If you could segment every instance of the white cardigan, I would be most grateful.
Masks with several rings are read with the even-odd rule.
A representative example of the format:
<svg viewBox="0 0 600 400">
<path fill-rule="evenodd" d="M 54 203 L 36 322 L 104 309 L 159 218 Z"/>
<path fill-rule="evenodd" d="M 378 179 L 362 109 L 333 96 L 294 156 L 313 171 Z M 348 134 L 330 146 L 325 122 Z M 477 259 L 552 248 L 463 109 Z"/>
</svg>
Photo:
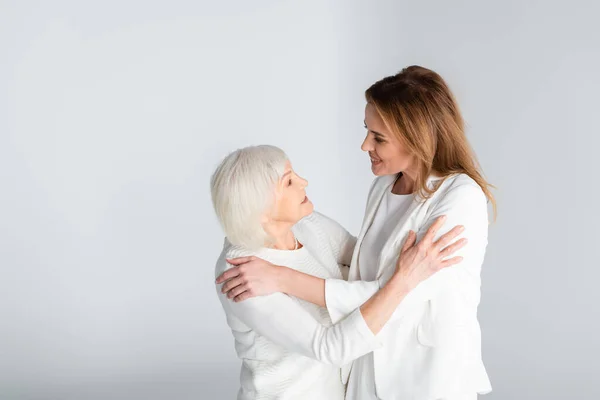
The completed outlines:
<svg viewBox="0 0 600 400">
<path fill-rule="evenodd" d="M 492 389 L 481 358 L 481 335 L 477 317 L 477 309 L 480 299 L 480 272 L 487 243 L 488 222 L 486 197 L 477 183 L 465 174 L 457 174 L 446 179 L 430 199 L 423 201 L 417 196 L 384 246 L 379 259 L 372 262 L 381 285 L 393 274 L 400 249 L 409 230 L 417 231 L 419 240 L 438 216 L 447 215 L 445 225 L 438 233 L 437 238 L 456 225 L 465 225 L 465 231 L 461 236 L 469 239 L 468 245 L 455 254 L 465 257 L 461 263 L 439 272 L 419 285 L 406 296 L 388 323 L 377 336 L 383 343 L 383 347 L 373 352 L 376 395 L 383 400 L 432 400 L 470 393 L 487 393 Z M 364 290 L 364 285 L 356 282 L 358 290 L 348 283 L 329 278 L 326 282 L 326 302 L 331 319 L 335 323 L 351 313 L 373 294 Z M 369 194 L 365 216 L 352 259 L 348 281 L 359 281 L 358 256 L 362 241 L 373 219 L 384 193 L 391 189 L 396 176 L 383 176 L 375 179 Z M 342 371 L 343 380 L 347 381 L 350 369 L 348 364 Z M 427 181 L 431 188 L 439 178 L 433 176 Z"/>
<path fill-rule="evenodd" d="M 238 394 L 238 400 L 266 399 L 329 400 L 343 400 L 345 388 L 340 373 L 341 366 L 381 346 L 381 342 L 376 338 L 367 326 L 359 310 L 348 310 L 348 318 L 340 316 L 333 327 L 327 310 L 281 293 L 253 298 L 237 303 L 230 300 L 220 292 L 221 285 L 217 285 L 217 291 L 234 338 L 237 355 L 243 361 L 240 377 L 241 387 Z M 356 240 L 336 222 L 315 212 L 297 223 L 292 230 L 304 246 L 301 250 L 291 251 L 264 249 L 254 252 L 232 245 L 226 240 L 215 269 L 215 277 L 231 267 L 224 259 L 250 255 L 255 255 L 278 265 L 285 265 L 300 271 L 323 278 L 334 278 L 343 282 L 339 264 L 349 265 Z M 359 282 L 356 292 L 366 298 L 379 289 L 378 282 Z"/>
</svg>

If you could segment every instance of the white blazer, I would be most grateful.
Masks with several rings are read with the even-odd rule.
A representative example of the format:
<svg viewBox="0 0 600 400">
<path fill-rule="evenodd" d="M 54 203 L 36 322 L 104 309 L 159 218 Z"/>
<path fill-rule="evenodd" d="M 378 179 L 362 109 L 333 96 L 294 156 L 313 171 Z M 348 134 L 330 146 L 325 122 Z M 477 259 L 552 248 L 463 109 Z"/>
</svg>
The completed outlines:
<svg viewBox="0 0 600 400">
<path fill-rule="evenodd" d="M 385 244 L 378 260 L 373 260 L 373 268 L 377 268 L 377 276 L 381 285 L 388 281 L 395 270 L 399 252 L 409 230 L 417 231 L 419 241 L 438 215 L 447 215 L 447 220 L 443 228 L 438 231 L 437 238 L 457 225 L 465 225 L 465 230 L 461 236 L 468 238 L 468 244 L 455 254 L 465 257 L 461 263 L 441 271 L 419 285 L 407 295 L 378 336 L 384 347 L 373 351 L 376 395 L 383 400 L 431 400 L 469 393 L 486 393 L 491 391 L 491 385 L 481 358 L 481 333 L 477 318 L 477 309 L 480 299 L 480 272 L 487 243 L 488 220 L 486 196 L 476 182 L 465 174 L 457 174 L 445 179 L 431 197 L 425 201 L 416 196 L 394 231 Z M 326 302 L 333 324 L 343 319 L 368 298 L 364 291 L 353 290 L 352 286 L 335 280 L 326 280 Z M 352 259 L 348 281 L 360 280 L 358 257 L 363 239 L 372 222 L 384 193 L 391 189 L 396 176 L 376 177 L 370 190 L 364 219 Z M 342 369 L 342 379 L 346 383 L 351 367 L 351 363 Z M 427 183 L 431 188 L 439 181 L 440 177 L 431 176 Z"/>
</svg>

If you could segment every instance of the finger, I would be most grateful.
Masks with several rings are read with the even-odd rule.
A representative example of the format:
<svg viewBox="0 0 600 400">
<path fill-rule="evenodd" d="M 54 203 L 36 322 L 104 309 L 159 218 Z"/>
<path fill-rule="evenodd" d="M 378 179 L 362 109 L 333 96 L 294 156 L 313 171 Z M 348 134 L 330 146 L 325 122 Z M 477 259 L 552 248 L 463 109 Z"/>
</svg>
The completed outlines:
<svg viewBox="0 0 600 400">
<path fill-rule="evenodd" d="M 239 285 L 230 291 L 227 295 L 228 299 L 235 298 L 246 291 L 250 290 L 249 289 L 247 285 Z"/>
<path fill-rule="evenodd" d="M 444 260 L 440 265 L 440 269 L 443 269 L 457 264 L 463 261 L 463 257 L 459 256 L 446 260 Z"/>
<path fill-rule="evenodd" d="M 410 230 L 408 234 L 404 244 L 401 250 L 401 254 L 405 252 L 409 249 L 415 244 L 416 240 L 416 234 L 414 231 Z"/>
<path fill-rule="evenodd" d="M 439 254 L 440 258 L 444 258 L 449 256 L 453 254 L 457 251 L 464 247 L 468 242 L 467 238 L 462 238 L 443 249 Z"/>
<path fill-rule="evenodd" d="M 227 293 L 234 288 L 242 284 L 243 284 L 242 278 L 241 277 L 237 277 L 228 281 L 222 286 L 221 291 L 223 293 Z"/>
<path fill-rule="evenodd" d="M 255 297 L 255 296 L 251 291 L 247 290 L 248 291 L 245 291 L 239 295 L 235 297 L 233 301 L 238 302 L 243 301 L 250 298 Z"/>
<path fill-rule="evenodd" d="M 464 230 L 464 226 L 460 225 L 453 227 L 449 232 L 448 232 L 441 236 L 434 244 L 434 248 L 438 250 L 439 251 L 447 246 L 454 239 L 461 234 Z"/>
<path fill-rule="evenodd" d="M 421 241 L 425 243 L 426 244 L 432 243 L 433 239 L 434 239 L 437 232 L 443 225 L 447 217 L 445 215 L 441 215 L 443 216 L 438 217 L 434 222 L 429 228 Z"/>
<path fill-rule="evenodd" d="M 226 259 L 227 262 L 233 265 L 238 265 L 249 262 L 254 260 L 256 258 L 253 256 L 248 256 L 246 257 L 239 257 L 231 259 Z"/>
<path fill-rule="evenodd" d="M 228 270 L 223 273 L 216 279 L 216 283 L 218 284 L 224 282 L 233 278 L 239 275 L 240 271 L 239 267 L 235 267 Z"/>
</svg>

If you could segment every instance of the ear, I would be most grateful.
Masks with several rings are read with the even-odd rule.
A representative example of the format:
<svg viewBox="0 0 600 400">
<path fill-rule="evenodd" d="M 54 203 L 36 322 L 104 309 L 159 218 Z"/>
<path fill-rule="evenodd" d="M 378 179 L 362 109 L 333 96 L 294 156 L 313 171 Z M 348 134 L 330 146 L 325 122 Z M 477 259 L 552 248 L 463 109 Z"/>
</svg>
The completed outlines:
<svg viewBox="0 0 600 400">
<path fill-rule="evenodd" d="M 262 214 L 260 218 L 260 222 L 263 227 L 263 228 L 271 222 L 271 219 L 267 213 L 266 212 Z"/>
</svg>

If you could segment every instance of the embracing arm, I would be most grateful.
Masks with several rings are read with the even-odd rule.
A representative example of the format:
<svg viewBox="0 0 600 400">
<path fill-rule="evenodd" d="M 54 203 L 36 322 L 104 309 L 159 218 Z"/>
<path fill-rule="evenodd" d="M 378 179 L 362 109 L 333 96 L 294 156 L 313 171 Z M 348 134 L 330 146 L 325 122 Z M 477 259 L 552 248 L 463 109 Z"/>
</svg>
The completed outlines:
<svg viewBox="0 0 600 400">
<path fill-rule="evenodd" d="M 242 302 L 235 302 L 227 299 L 222 293 L 218 293 L 227 314 L 232 314 L 254 331 L 290 351 L 298 353 L 325 363 L 341 366 L 373 350 L 381 345 L 368 327 L 359 310 L 356 310 L 337 324 L 327 327 L 322 325 L 296 301 L 287 295 L 280 293 L 276 293 L 266 296 L 252 298 Z"/>
<path fill-rule="evenodd" d="M 442 216 L 434 222 L 417 246 L 416 235 L 413 231 L 406 240 L 400 253 L 395 273 L 385 286 L 363 304 L 359 309 L 368 327 L 373 333 L 377 334 L 409 291 L 421 282 L 441 269 L 460 262 L 460 257 L 443 260 L 446 255 L 452 254 L 458 249 L 465 245 L 466 241 L 461 240 L 450 246 L 445 246 L 461 233 L 461 227 L 456 227 L 433 243 L 433 239 L 446 218 Z M 243 264 L 225 272 L 217 279 L 217 283 L 228 280 L 220 290 L 237 303 L 253 297 L 284 290 L 289 294 L 306 299 L 312 296 L 317 297 L 322 301 L 325 287 L 323 280 L 278 266 L 256 257 L 242 257 L 235 261 Z M 282 277 L 290 273 L 291 280 L 282 285 Z M 266 282 L 274 276 L 280 277 L 276 283 Z M 347 285 L 354 283 L 337 280 Z"/>
</svg>

